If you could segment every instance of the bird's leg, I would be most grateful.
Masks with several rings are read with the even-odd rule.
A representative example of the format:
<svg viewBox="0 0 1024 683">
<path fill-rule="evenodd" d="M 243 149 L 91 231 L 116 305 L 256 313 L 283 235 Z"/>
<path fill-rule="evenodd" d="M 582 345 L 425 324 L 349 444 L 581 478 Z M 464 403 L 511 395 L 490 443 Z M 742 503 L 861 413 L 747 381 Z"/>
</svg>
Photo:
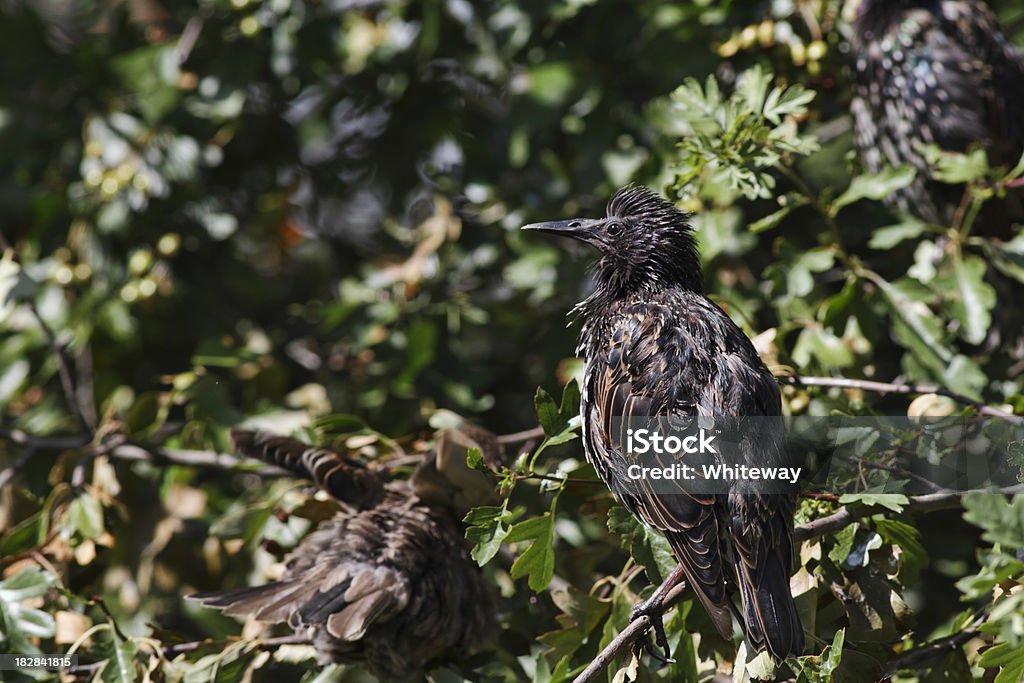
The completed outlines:
<svg viewBox="0 0 1024 683">
<path fill-rule="evenodd" d="M 636 605 L 633 609 L 631 615 L 631 621 L 647 615 L 650 619 L 655 636 L 655 642 L 664 652 L 664 656 L 647 647 L 648 654 L 665 663 L 672 663 L 671 654 L 664 628 L 662 617 L 665 608 L 664 601 L 669 592 L 681 581 L 684 575 L 681 565 L 678 565 L 648 599 Z"/>
</svg>

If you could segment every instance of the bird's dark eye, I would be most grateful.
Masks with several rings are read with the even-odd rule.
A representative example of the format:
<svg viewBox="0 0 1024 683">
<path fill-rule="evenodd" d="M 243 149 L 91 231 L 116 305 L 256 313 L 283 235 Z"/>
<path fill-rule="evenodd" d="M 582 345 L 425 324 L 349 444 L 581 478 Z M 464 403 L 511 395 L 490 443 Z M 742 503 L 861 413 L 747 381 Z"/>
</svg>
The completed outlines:
<svg viewBox="0 0 1024 683">
<path fill-rule="evenodd" d="M 620 223 L 610 223 L 607 228 L 607 233 L 612 236 L 616 236 L 621 233 L 622 227 Z"/>
</svg>

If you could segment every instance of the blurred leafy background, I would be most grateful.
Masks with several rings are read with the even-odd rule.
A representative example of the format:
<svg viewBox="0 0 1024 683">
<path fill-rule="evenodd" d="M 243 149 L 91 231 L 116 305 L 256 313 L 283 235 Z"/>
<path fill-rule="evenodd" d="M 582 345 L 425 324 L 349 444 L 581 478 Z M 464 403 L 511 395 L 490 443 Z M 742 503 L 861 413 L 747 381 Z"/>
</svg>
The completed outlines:
<svg viewBox="0 0 1024 683">
<path fill-rule="evenodd" d="M 188 591 L 257 582 L 300 533 L 271 513 L 294 505 L 295 485 L 249 472 L 120 458 L 123 444 L 209 453 L 229 451 L 227 429 L 246 419 L 287 434 L 316 422 L 315 439 L 358 431 L 360 452 L 371 458 L 420 444 L 454 412 L 502 434 L 535 427 L 537 386 L 556 395 L 580 371 L 565 313 L 587 293 L 587 252 L 518 233 L 529 221 L 598 214 L 615 188 L 632 181 L 649 184 L 695 212 L 710 292 L 751 336 L 773 372 L 940 384 L 974 401 L 1024 412 L 1016 299 L 1024 278 L 1024 235 L 1005 242 L 972 235 L 969 216 L 956 226 L 929 226 L 887 210 L 879 200 L 912 178 L 905 168 L 865 177 L 852 150 L 844 7 L 838 0 L 473 2 L 465 0 L 0 0 L 0 249 L 0 472 L 0 555 L 7 584 L 0 582 L 0 651 L 62 651 L 91 624 L 118 623 L 94 637 L 95 656 L 123 647 L 143 665 L 150 653 L 136 638 L 195 641 L 238 633 L 236 623 L 180 600 Z M 817 621 L 801 680 L 869 680 L 901 652 L 983 621 L 998 640 L 971 639 L 899 673 L 899 680 L 1011 680 L 1023 670 L 1020 498 L 1015 509 L 984 503 L 912 518 L 901 507 L 806 544 L 800 558 Z M 486 567 L 503 593 L 499 654 L 476 672 L 487 680 L 563 680 L 622 627 L 644 579 L 628 564 L 629 553 L 655 577 L 658 540 L 611 512 L 627 548 L 606 527 L 611 500 L 600 487 L 512 480 L 514 505 L 534 516 L 553 510 L 546 541 L 556 576 L 514 581 L 499 561 Z M 678 664 L 647 662 L 629 674 L 654 681 L 731 671 L 735 651 L 688 602 L 669 619 Z M 258 648 L 189 652 L 157 671 L 168 680 L 301 675 L 300 666 L 268 660 Z M 787 412 L 907 414 L 907 397 L 786 386 Z M 567 436 L 536 460 L 537 471 L 593 479 L 577 441 Z M 975 156 L 943 160 L 949 179 L 968 182 L 978 204 L 1007 169 L 990 170 Z M 1015 42 L 1024 45 L 1024 5 L 992 1 Z M 798 522 L 833 512 L 836 500 L 807 500 Z M 874 595 L 843 601 L 868 574 Z M 934 395 L 919 411 L 962 409 Z M 358 666 L 328 671 L 339 680 L 361 680 Z M 435 680 L 462 680 L 446 669 Z M 554 422 L 549 437 L 572 427 Z"/>
</svg>

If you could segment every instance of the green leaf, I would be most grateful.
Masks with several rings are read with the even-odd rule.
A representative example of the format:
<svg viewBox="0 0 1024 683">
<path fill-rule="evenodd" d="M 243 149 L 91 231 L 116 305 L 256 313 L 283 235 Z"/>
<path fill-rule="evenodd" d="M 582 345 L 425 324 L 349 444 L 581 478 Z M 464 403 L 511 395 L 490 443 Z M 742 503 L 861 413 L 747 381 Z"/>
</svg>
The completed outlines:
<svg viewBox="0 0 1024 683">
<path fill-rule="evenodd" d="M 986 668 L 1000 667 L 1000 672 L 996 677 L 994 683 L 1018 683 L 1024 679 L 1024 648 L 1015 648 L 1006 643 L 1000 643 L 985 651 L 979 660 L 979 666 Z"/>
<path fill-rule="evenodd" d="M 844 564 L 852 549 L 856 532 L 859 526 L 858 524 L 851 524 L 838 531 L 834 536 L 834 545 L 830 550 L 828 556 L 834 563 L 840 566 Z"/>
<path fill-rule="evenodd" d="M 671 548 L 663 534 L 642 524 L 625 507 L 617 506 L 610 509 L 608 513 L 608 527 L 611 532 L 621 535 L 622 546 L 628 548 L 634 560 L 643 567 L 650 581 L 654 584 L 661 584 L 664 580 L 676 567 L 677 563 Z"/>
<path fill-rule="evenodd" d="M 31 567 L 22 570 L 16 574 L 0 582 L 0 599 L 9 603 L 16 603 L 28 599 L 45 595 L 56 582 L 53 576 L 37 567 Z"/>
<path fill-rule="evenodd" d="M 996 293 L 993 287 L 985 281 L 987 268 L 985 261 L 978 256 L 971 255 L 963 258 L 953 260 L 953 288 L 945 292 L 955 294 L 952 301 L 952 318 L 961 322 L 960 336 L 970 344 L 978 345 L 984 342 L 992 322 L 991 312 L 996 303 Z"/>
<path fill-rule="evenodd" d="M 554 400 L 548 392 L 539 386 L 536 391 L 534 400 L 535 408 L 540 424 L 546 434 L 549 436 L 559 433 L 562 429 L 561 419 L 559 409 Z"/>
<path fill-rule="evenodd" d="M 487 469 L 481 449 L 477 447 L 469 447 L 466 452 L 466 464 L 471 469 L 485 470 Z"/>
<path fill-rule="evenodd" d="M 894 317 L 894 333 L 930 371 L 941 377 L 945 375 L 953 359 L 954 355 L 943 341 L 943 327 L 941 322 L 924 302 L 912 298 L 902 289 L 891 284 L 880 277 L 871 279 L 882 291 Z"/>
<path fill-rule="evenodd" d="M 853 352 L 846 344 L 843 339 L 817 324 L 803 328 L 793 349 L 793 360 L 801 367 L 810 365 L 812 357 L 816 359 L 820 365 L 829 368 L 843 368 L 851 366 L 855 360 Z"/>
<path fill-rule="evenodd" d="M 748 230 L 752 233 L 758 233 L 767 231 L 776 227 L 794 210 L 808 204 L 809 200 L 805 197 L 801 195 L 788 195 L 784 197 L 788 202 L 776 211 L 752 223 L 748 226 Z"/>
<path fill-rule="evenodd" d="M 137 98 L 137 105 L 148 121 L 155 122 L 172 109 L 178 101 L 180 93 L 176 85 L 179 74 L 177 58 L 178 54 L 174 44 L 162 44 L 121 53 L 112 60 L 111 67 Z"/>
<path fill-rule="evenodd" d="M 562 613 L 555 617 L 561 628 L 543 634 L 537 639 L 547 646 L 549 656 L 556 660 L 574 653 L 580 647 L 607 616 L 611 606 L 608 601 L 596 598 L 570 586 L 564 590 L 560 589 L 551 591 L 552 600 Z"/>
<path fill-rule="evenodd" d="M 487 564 L 498 552 L 509 532 L 509 524 L 522 513 L 508 510 L 506 506 L 479 506 L 471 509 L 462 520 L 467 524 L 466 538 L 475 545 L 470 554 L 480 567 Z"/>
<path fill-rule="evenodd" d="M 928 565 L 928 555 L 921 541 L 921 536 L 918 529 L 908 524 L 897 520 L 882 518 L 874 521 L 874 527 L 885 541 L 899 548 L 899 563 L 898 576 L 901 583 L 905 586 L 913 585 L 917 580 L 921 569 Z"/>
<path fill-rule="evenodd" d="M 554 574 L 553 526 L 554 501 L 551 510 L 542 516 L 526 520 L 512 526 L 504 541 L 509 542 L 532 541 L 525 551 L 516 559 L 509 572 L 514 580 L 528 575 L 528 583 L 533 592 L 539 592 L 547 588 Z"/>
<path fill-rule="evenodd" d="M 875 229 L 868 244 L 873 249 L 884 251 L 891 249 L 904 241 L 916 238 L 923 234 L 927 227 L 924 223 L 914 220 L 909 220 L 902 223 Z"/>
<path fill-rule="evenodd" d="M 1024 283 L 1024 232 L 1021 232 L 1010 241 L 1002 242 L 991 240 L 984 240 L 983 247 L 991 262 L 1002 272 L 1020 282 Z"/>
<path fill-rule="evenodd" d="M 983 492 L 973 492 L 964 495 L 963 504 L 965 509 L 964 518 L 968 522 L 985 530 L 982 539 L 1014 548 L 1024 548 L 1024 494 L 1017 494 L 1009 501 L 1003 494 Z"/>
<path fill-rule="evenodd" d="M 919 149 L 928 164 L 933 167 L 930 174 L 935 179 L 942 183 L 953 184 L 960 184 L 984 179 L 990 170 L 985 150 L 980 148 L 973 150 L 966 154 L 944 150 L 937 145 L 920 145 Z"/>
<path fill-rule="evenodd" d="M 570 423 L 579 412 L 580 394 L 576 381 L 572 379 L 563 389 L 560 405 L 556 405 L 550 394 L 541 387 L 537 388 L 534 401 L 535 407 L 539 421 L 547 436 L 552 437 L 560 435 L 570 427 Z"/>
<path fill-rule="evenodd" d="M 862 175 L 855 177 L 848 188 L 833 202 L 829 212 L 834 216 L 844 207 L 863 199 L 881 200 L 889 196 L 894 192 L 906 187 L 913 182 L 917 172 L 913 167 L 905 165 L 897 167 L 888 167 L 876 174 Z"/>
<path fill-rule="evenodd" d="M 25 551 L 35 546 L 38 540 L 44 517 L 40 511 L 24 519 L 13 528 L 7 531 L 0 539 L 0 557 L 9 557 Z"/>
<path fill-rule="evenodd" d="M 903 511 L 903 507 L 909 503 L 909 499 L 904 494 L 887 493 L 861 492 L 861 493 L 844 494 L 840 496 L 839 503 L 843 505 L 858 504 L 870 507 L 875 506 L 879 506 L 884 507 L 898 513 Z"/>
<path fill-rule="evenodd" d="M 39 609 L 25 606 L 22 601 L 45 595 L 56 582 L 53 576 L 35 567 L 30 567 L 0 582 L 0 650 L 28 654 L 40 653 L 33 639 L 53 637 L 55 630 L 55 621 L 51 615 Z"/>
<path fill-rule="evenodd" d="M 104 533 L 104 524 L 102 507 L 99 501 L 87 493 L 83 493 L 75 498 L 70 505 L 68 511 L 68 523 L 72 531 L 80 534 L 83 539 L 95 539 Z"/>
<path fill-rule="evenodd" d="M 831 644 L 823 655 L 822 672 L 829 676 L 837 670 L 841 663 L 845 638 L 845 628 L 837 631 Z"/>
</svg>

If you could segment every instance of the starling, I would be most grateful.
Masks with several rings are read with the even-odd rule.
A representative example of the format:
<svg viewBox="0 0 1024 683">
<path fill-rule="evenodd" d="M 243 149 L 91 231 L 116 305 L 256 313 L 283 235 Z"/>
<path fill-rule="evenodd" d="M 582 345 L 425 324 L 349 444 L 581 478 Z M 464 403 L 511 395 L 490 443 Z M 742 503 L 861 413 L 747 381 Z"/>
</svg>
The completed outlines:
<svg viewBox="0 0 1024 683">
<path fill-rule="evenodd" d="M 582 434 L 586 456 L 608 487 L 634 516 L 665 534 L 680 565 L 672 578 L 686 577 L 723 637 L 732 638 L 732 614 L 736 614 L 750 643 L 759 651 L 767 650 L 778 659 L 803 651 L 803 632 L 789 587 L 795 495 L 736 491 L 696 494 L 681 480 L 671 494 L 638 485 L 626 474 L 633 458 L 620 447 L 611 422 L 621 417 L 778 416 L 782 408 L 778 385 L 741 329 L 704 294 L 700 259 L 688 215 L 646 188 L 629 187 L 619 190 L 609 202 L 605 219 L 576 219 L 528 225 L 523 228 L 576 238 L 599 249 L 593 293 L 575 308 L 584 321 L 577 353 L 586 360 L 581 405 Z M 778 461 L 783 446 L 780 434 L 750 456 L 755 461 Z M 664 584 L 652 600 L 633 613 L 660 614 Z M 660 617 L 652 619 L 659 644 L 667 650 Z M 732 599 L 739 592 L 739 610 Z"/>
<path fill-rule="evenodd" d="M 1024 151 L 1024 60 L 1008 40 L 991 10 L 980 0 L 861 0 L 853 26 L 852 47 L 855 95 L 852 101 L 856 144 L 868 170 L 876 173 L 885 165 L 910 165 L 919 172 L 911 185 L 894 193 L 888 201 L 903 211 L 936 225 L 951 226 L 964 196 L 964 186 L 941 183 L 933 179 L 919 146 L 933 145 L 950 152 L 965 153 L 976 147 L 985 151 L 991 167 L 1014 168 Z M 981 227 L 990 236 L 1012 236 L 1011 224 L 1024 222 L 1024 188 L 1008 189 L 1006 197 L 987 203 L 981 218 Z"/>
<path fill-rule="evenodd" d="M 308 634 L 322 662 L 363 663 L 381 681 L 417 680 L 430 665 L 480 650 L 493 630 L 494 602 L 489 587 L 467 551 L 460 519 L 465 512 L 451 492 L 481 483 L 468 474 L 480 474 L 466 467 L 466 447 L 479 447 L 488 455 L 491 444 L 471 431 L 448 430 L 438 435 L 438 446 L 423 461 L 409 481 L 385 482 L 380 475 L 333 451 L 311 448 L 295 439 L 235 429 L 232 435 L 239 453 L 274 464 L 309 479 L 343 503 L 346 508 L 309 535 L 288 557 L 283 577 L 266 585 L 189 596 L 230 616 L 250 616 L 260 622 L 287 623 L 298 633 Z M 476 499 L 486 500 L 495 491 L 489 481 Z M 460 447 L 462 471 L 450 464 L 441 466 L 446 453 L 449 463 L 457 463 Z M 451 482 L 452 471 L 460 472 L 458 481 Z"/>
</svg>

